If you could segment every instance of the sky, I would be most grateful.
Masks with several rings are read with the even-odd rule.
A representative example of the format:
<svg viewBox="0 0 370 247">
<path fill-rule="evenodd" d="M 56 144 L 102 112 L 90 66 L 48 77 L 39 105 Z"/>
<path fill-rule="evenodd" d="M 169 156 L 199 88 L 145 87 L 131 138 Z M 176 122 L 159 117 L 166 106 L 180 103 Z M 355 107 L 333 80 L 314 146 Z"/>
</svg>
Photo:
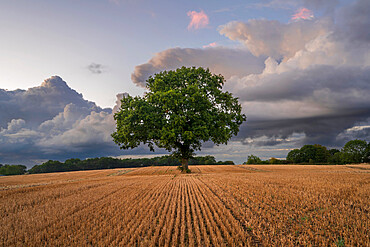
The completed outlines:
<svg viewBox="0 0 370 247">
<path fill-rule="evenodd" d="M 15 0 L 3 0 L 0 12 L 0 141 L 0 163 L 21 163 L 30 166 L 51 159 L 63 160 L 75 157 L 83 158 L 104 156 L 141 157 L 153 155 L 143 146 L 127 151 L 119 150 L 109 137 L 116 127 L 112 116 L 119 106 L 119 100 L 124 94 L 141 95 L 145 92 L 145 81 L 151 75 L 160 71 L 185 66 L 209 67 L 213 73 L 224 74 L 226 81 L 224 88 L 238 97 L 248 121 L 242 125 L 239 134 L 226 145 L 214 146 L 210 143 L 205 143 L 200 155 L 213 155 L 219 159 L 243 163 L 248 155 L 254 154 L 266 159 L 270 157 L 284 158 L 291 149 L 307 144 L 321 144 L 330 147 L 341 147 L 346 141 L 356 138 L 370 141 L 370 33 L 368 29 L 370 22 L 370 2 L 365 0 L 299 0 L 213 1 L 79 0 L 51 1 L 41 0 L 28 1 Z M 156 154 L 164 154 L 163 150 L 157 150 Z"/>
</svg>

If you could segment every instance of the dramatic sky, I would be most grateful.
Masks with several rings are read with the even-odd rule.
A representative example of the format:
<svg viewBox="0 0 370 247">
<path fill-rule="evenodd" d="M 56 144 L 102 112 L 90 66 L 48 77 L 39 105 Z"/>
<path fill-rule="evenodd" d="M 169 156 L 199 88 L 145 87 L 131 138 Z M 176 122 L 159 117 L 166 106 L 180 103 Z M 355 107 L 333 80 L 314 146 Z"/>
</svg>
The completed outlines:
<svg viewBox="0 0 370 247">
<path fill-rule="evenodd" d="M 206 0 L 202 1 L 94 0 L 71 0 L 57 1 L 35 0 L 3 0 L 0 10 L 0 163 L 21 163 L 29 166 L 51 159 L 63 160 L 74 157 L 82 158 L 104 156 L 138 157 L 152 155 L 145 146 L 126 151 L 119 150 L 109 135 L 116 129 L 112 115 L 119 107 L 119 100 L 124 94 L 141 95 L 145 92 L 145 80 L 151 75 L 162 70 L 173 69 L 184 65 L 209 67 L 212 72 L 225 75 L 226 81 L 224 89 L 231 92 L 239 99 L 248 120 L 242 125 L 238 136 L 233 138 L 228 145 L 215 146 L 206 142 L 200 155 L 213 154 L 217 159 L 243 162 L 250 153 L 265 158 L 274 157 L 283 158 L 293 148 L 316 143 L 332 147 L 341 147 L 346 141 L 356 138 L 370 141 L 370 0 L 278 0 L 224 1 Z M 160 149 L 155 154 L 163 154 Z"/>
</svg>

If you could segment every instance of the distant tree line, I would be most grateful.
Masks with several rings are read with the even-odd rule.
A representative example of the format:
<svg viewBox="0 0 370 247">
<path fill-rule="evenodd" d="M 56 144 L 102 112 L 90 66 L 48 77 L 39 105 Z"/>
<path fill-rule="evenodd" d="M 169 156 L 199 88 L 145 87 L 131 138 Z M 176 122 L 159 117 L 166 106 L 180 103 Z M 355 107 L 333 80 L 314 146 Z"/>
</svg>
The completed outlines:
<svg viewBox="0 0 370 247">
<path fill-rule="evenodd" d="M 179 159 L 169 156 L 162 156 L 160 157 L 132 159 L 121 159 L 108 157 L 94 158 L 90 158 L 85 160 L 75 159 L 76 158 L 69 159 L 64 162 L 50 160 L 42 164 L 33 166 L 32 168 L 27 171 L 26 166 L 20 165 L 0 165 L 0 175 L 19 175 L 27 173 L 33 174 L 40 173 L 63 172 L 72 171 L 105 169 L 124 168 L 129 168 L 153 166 L 181 166 Z M 217 162 L 213 156 L 198 156 L 200 157 L 195 157 L 189 160 L 189 165 L 233 165 L 233 161 L 219 161 Z"/>
<path fill-rule="evenodd" d="M 4 165 L 0 164 L 0 175 L 5 175 L 3 176 L 12 175 L 20 175 L 25 173 L 27 168 L 23 165 Z"/>
<path fill-rule="evenodd" d="M 257 156 L 253 155 L 249 155 L 247 158 L 247 161 L 242 164 L 288 164 L 293 163 L 283 159 L 278 159 L 273 157 L 267 160 L 263 160 L 261 159 Z"/>
<path fill-rule="evenodd" d="M 355 139 L 357 140 L 352 140 L 346 143 L 341 150 L 335 149 L 328 149 L 324 146 L 318 144 L 310 145 L 305 145 L 299 149 L 294 149 L 289 152 L 285 160 L 281 160 L 274 158 L 267 160 L 262 160 L 258 157 L 254 155 L 249 155 L 245 164 L 293 164 L 291 163 L 300 164 L 344 164 L 359 163 L 370 162 L 370 144 L 363 140 L 359 140 Z"/>
</svg>

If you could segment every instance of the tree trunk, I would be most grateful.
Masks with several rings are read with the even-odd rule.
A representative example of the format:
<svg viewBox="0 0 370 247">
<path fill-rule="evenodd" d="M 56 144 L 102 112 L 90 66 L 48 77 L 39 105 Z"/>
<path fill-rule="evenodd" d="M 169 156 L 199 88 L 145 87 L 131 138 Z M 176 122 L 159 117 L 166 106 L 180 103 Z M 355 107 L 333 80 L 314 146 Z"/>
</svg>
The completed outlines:
<svg viewBox="0 0 370 247">
<path fill-rule="evenodd" d="M 186 158 L 182 158 L 181 162 L 182 164 L 183 172 L 186 172 L 188 169 L 188 159 Z"/>
</svg>

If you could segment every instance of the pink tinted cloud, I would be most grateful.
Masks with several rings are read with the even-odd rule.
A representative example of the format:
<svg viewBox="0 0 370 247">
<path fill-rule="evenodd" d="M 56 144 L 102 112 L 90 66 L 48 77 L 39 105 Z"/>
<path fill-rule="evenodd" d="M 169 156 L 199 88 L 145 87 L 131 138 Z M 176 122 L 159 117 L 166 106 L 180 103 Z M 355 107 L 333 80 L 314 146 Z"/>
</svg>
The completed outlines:
<svg viewBox="0 0 370 247">
<path fill-rule="evenodd" d="M 201 12 L 191 11 L 190 10 L 187 14 L 190 18 L 191 20 L 187 28 L 188 30 L 192 29 L 196 29 L 205 28 L 209 23 L 209 19 L 207 15 L 205 14 L 203 10 L 199 11 Z"/>
<path fill-rule="evenodd" d="M 302 19 L 306 20 L 309 19 L 313 19 L 314 17 L 313 12 L 310 10 L 306 8 L 301 8 L 292 16 L 292 20 L 298 20 Z"/>
<path fill-rule="evenodd" d="M 204 45 L 201 47 L 206 48 L 215 47 L 218 45 L 216 44 L 218 43 L 215 42 L 211 43 L 207 45 Z"/>
</svg>

